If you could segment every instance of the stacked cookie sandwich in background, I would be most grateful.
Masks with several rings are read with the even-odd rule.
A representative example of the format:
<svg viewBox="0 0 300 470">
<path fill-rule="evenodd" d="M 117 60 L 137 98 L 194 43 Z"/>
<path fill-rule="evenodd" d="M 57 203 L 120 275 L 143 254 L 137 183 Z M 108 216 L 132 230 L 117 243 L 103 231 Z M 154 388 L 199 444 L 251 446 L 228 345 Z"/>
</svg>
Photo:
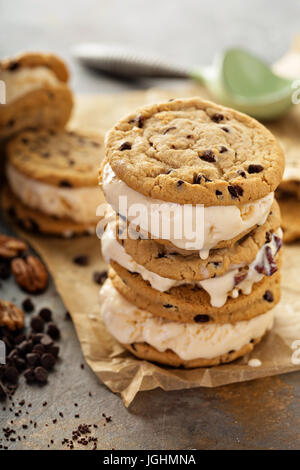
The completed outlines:
<svg viewBox="0 0 300 470">
<path fill-rule="evenodd" d="M 283 180 L 277 190 L 276 194 L 281 209 L 282 217 L 283 238 L 285 243 L 290 243 L 300 239 L 300 166 L 298 158 L 292 159 L 294 160 L 289 159 L 284 174 Z"/>
<path fill-rule="evenodd" d="M 68 86 L 69 73 L 64 63 L 59 58 L 52 54 L 36 53 L 24 53 L 14 58 L 10 58 L 0 61 L 0 135 L 0 139 L 8 138 L 26 128 L 63 128 L 70 117 L 73 105 L 72 94 Z"/>
<path fill-rule="evenodd" d="M 3 209 L 21 226 L 34 232 L 67 237 L 78 234 L 93 234 L 97 223 L 96 212 L 97 207 L 102 201 L 97 182 L 99 160 L 104 154 L 103 135 L 99 133 L 81 131 L 69 131 L 64 129 L 70 117 L 73 104 L 73 97 L 68 85 L 69 74 L 66 66 L 56 55 L 39 53 L 25 53 L 13 58 L 0 61 L 0 79 L 5 85 L 5 104 L 0 104 L 0 140 L 5 138 L 6 148 L 6 160 L 4 171 L 8 184 L 3 191 L 1 199 Z"/>
<path fill-rule="evenodd" d="M 97 206 L 103 201 L 97 183 L 99 160 L 104 153 L 104 139 L 102 134 L 98 133 L 71 131 L 58 131 L 42 129 L 23 131 L 7 144 L 6 178 L 8 183 L 2 195 L 2 205 L 5 211 L 23 227 L 32 231 L 47 234 L 68 237 L 77 234 L 94 233 L 98 219 L 96 215 Z"/>
<path fill-rule="evenodd" d="M 110 263 L 109 278 L 100 291 L 102 317 L 110 333 L 136 356 L 168 365 L 190 367 L 207 366 L 231 361 L 251 351 L 273 324 L 274 308 L 280 297 L 280 262 L 282 239 L 279 208 L 274 199 L 274 192 L 281 180 L 284 167 L 283 152 L 272 134 L 260 124 L 248 116 L 197 98 L 192 98 L 148 106 L 122 120 L 109 132 L 106 142 L 106 156 L 100 172 L 100 182 L 107 201 L 111 208 L 102 239 L 102 253 Z M 168 238 L 158 227 L 172 225 Z M 129 210 L 135 203 L 140 210 L 140 217 Z M 200 229 L 190 232 L 202 213 Z M 182 229 L 180 238 L 176 235 L 178 227 Z"/>
</svg>

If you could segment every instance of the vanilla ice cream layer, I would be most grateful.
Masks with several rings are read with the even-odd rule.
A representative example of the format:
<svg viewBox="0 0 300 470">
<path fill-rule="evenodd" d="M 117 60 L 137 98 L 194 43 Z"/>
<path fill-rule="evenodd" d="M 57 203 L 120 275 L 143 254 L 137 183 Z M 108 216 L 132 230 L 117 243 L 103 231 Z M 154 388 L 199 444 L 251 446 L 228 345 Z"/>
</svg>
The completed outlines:
<svg viewBox="0 0 300 470">
<path fill-rule="evenodd" d="M 28 207 L 49 215 L 61 218 L 67 218 L 79 223 L 89 223 L 93 224 L 97 223 L 96 211 L 97 207 L 101 202 L 101 193 L 97 186 L 74 188 L 62 188 L 44 183 L 30 178 L 24 175 L 14 168 L 12 165 L 8 164 L 6 170 L 7 178 L 10 186 L 15 195 Z"/>
<path fill-rule="evenodd" d="M 288 165 L 285 169 L 283 179 L 283 181 L 291 181 L 289 180 L 300 182 L 300 168 L 298 167 L 294 167 L 290 166 L 289 168 Z"/>
<path fill-rule="evenodd" d="M 134 224 L 139 225 L 143 234 L 150 233 L 153 239 L 168 239 L 179 248 L 189 250 L 199 250 L 201 258 L 206 259 L 209 254 L 209 250 L 216 246 L 219 242 L 232 239 L 253 227 L 264 223 L 268 217 L 274 198 L 274 193 L 270 193 L 265 197 L 254 202 L 239 206 L 212 206 L 204 207 L 200 205 L 196 206 L 176 204 L 149 198 L 131 188 L 116 176 L 108 162 L 104 167 L 102 185 L 107 200 L 114 210 L 122 215 Z M 130 213 L 132 207 L 138 210 L 138 222 L 136 216 Z M 170 236 L 166 237 L 162 227 L 169 227 Z M 126 198 L 127 213 L 122 212 Z M 174 237 L 179 232 L 182 236 Z"/>
<path fill-rule="evenodd" d="M 270 274 L 269 270 L 269 262 L 265 255 L 269 248 L 273 258 L 277 255 L 278 247 L 277 240 L 282 238 L 282 232 L 280 228 L 272 237 L 269 243 L 264 244 L 258 252 L 254 261 L 250 265 L 231 266 L 228 271 L 224 275 L 199 281 L 193 283 L 204 289 L 209 294 L 211 305 L 215 307 L 221 307 L 226 303 L 228 296 L 236 298 L 242 293 L 248 295 L 252 292 L 253 285 L 261 280 L 266 274 Z M 146 269 L 146 268 L 135 262 L 131 256 L 127 254 L 124 248 L 116 239 L 116 225 L 114 221 L 109 221 L 101 239 L 102 255 L 108 263 L 113 260 L 131 272 L 136 272 L 140 274 L 144 280 L 149 282 L 152 288 L 162 292 L 168 291 L 172 287 L 188 284 L 185 280 L 181 281 L 163 277 Z M 265 273 L 257 272 L 257 266 L 263 267 Z M 239 270 L 243 267 L 243 271 Z"/>
<path fill-rule="evenodd" d="M 207 324 L 182 323 L 169 321 L 156 317 L 145 311 L 141 310 L 121 296 L 110 280 L 106 280 L 100 292 L 100 312 L 108 330 L 120 343 L 126 344 L 146 342 L 161 352 L 171 350 L 184 360 L 191 360 L 200 358 L 211 359 L 227 353 L 231 350 L 238 350 L 252 340 L 260 337 L 268 330 L 272 328 L 274 316 L 272 310 L 266 313 L 253 318 L 248 321 L 243 321 L 232 324 L 219 324 L 215 323 Z"/>
<path fill-rule="evenodd" d="M 6 88 L 6 104 L 9 104 L 28 93 L 34 91 L 34 90 L 43 88 L 43 86 L 56 86 L 61 83 L 53 71 L 46 67 L 39 66 L 41 67 L 22 67 L 14 71 L 8 70 L 0 71 L 0 80 L 4 81 Z"/>
</svg>

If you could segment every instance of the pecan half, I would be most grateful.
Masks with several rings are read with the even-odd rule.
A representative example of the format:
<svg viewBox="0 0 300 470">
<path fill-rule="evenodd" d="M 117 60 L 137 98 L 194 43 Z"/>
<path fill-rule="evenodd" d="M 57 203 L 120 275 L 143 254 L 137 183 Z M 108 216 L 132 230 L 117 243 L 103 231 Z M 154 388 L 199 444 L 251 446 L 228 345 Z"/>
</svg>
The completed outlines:
<svg viewBox="0 0 300 470">
<path fill-rule="evenodd" d="M 0 235 L 0 257 L 5 258 L 12 258 L 17 256 L 27 250 L 27 244 L 24 242 L 16 238 L 4 235 Z"/>
<path fill-rule="evenodd" d="M 21 288 L 26 291 L 30 293 L 36 293 L 41 292 L 45 290 L 48 284 L 48 274 L 45 267 L 42 263 L 37 257 L 33 256 L 28 256 L 24 259 L 20 258 L 16 258 L 12 261 L 11 266 L 12 271 L 16 281 Z"/>
<path fill-rule="evenodd" d="M 246 270 L 240 270 L 234 277 L 234 286 L 238 285 L 240 283 L 247 277 L 248 273 L 248 271 Z"/>
<path fill-rule="evenodd" d="M 8 301 L 0 300 L 0 326 L 4 326 L 11 330 L 21 329 L 24 325 L 24 315 L 22 310 L 18 307 L 12 303 Z"/>
</svg>

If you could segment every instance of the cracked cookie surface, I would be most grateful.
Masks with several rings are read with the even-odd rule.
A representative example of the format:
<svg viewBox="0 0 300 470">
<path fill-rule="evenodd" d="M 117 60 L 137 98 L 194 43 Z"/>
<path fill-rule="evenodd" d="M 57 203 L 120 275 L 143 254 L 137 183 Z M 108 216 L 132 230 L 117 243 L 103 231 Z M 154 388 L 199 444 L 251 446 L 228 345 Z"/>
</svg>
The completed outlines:
<svg viewBox="0 0 300 470">
<path fill-rule="evenodd" d="M 106 156 L 113 170 L 120 179 L 133 189 L 151 198 L 184 204 L 225 205 L 239 205 L 262 198 L 276 189 L 282 177 L 284 166 L 283 152 L 275 138 L 265 127 L 252 118 L 236 111 L 198 98 L 176 100 L 142 108 L 117 123 L 108 134 L 106 145 Z"/>
<path fill-rule="evenodd" d="M 61 187 L 76 187 L 97 186 L 97 174 L 99 165 L 104 153 L 104 137 L 102 133 L 75 131 L 65 131 L 39 130 L 38 132 L 30 131 L 25 131 L 10 141 L 7 147 L 7 152 L 8 162 L 17 170 L 28 177 L 42 182 Z"/>
</svg>

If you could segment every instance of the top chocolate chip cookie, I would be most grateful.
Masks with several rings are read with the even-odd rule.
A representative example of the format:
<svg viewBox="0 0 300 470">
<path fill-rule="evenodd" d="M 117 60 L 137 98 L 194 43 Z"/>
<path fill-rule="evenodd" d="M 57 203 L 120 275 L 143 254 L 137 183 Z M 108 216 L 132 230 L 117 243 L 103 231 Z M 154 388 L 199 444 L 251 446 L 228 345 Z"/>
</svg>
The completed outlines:
<svg viewBox="0 0 300 470">
<path fill-rule="evenodd" d="M 262 198 L 276 189 L 281 180 L 284 168 L 284 158 L 283 151 L 274 137 L 265 127 L 252 118 L 236 111 L 195 97 L 187 99 L 178 99 L 168 102 L 144 107 L 117 123 L 107 135 L 106 156 L 115 174 L 131 188 L 149 197 L 166 201 L 184 204 L 226 205 L 238 205 Z"/>
</svg>

